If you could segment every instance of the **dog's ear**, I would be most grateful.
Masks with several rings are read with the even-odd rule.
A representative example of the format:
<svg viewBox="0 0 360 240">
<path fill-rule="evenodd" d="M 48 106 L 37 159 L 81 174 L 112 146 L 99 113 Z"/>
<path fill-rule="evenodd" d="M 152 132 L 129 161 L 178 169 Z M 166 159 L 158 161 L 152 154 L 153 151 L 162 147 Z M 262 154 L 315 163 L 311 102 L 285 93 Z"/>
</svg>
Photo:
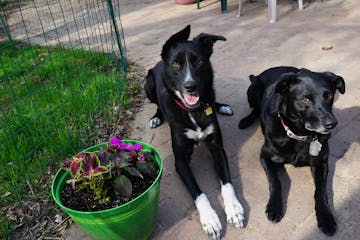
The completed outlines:
<svg viewBox="0 0 360 240">
<path fill-rule="evenodd" d="M 276 93 L 269 101 L 269 106 L 268 110 L 269 114 L 273 115 L 278 113 L 279 111 L 280 106 L 283 99 L 284 98 L 282 94 Z"/>
<path fill-rule="evenodd" d="M 345 92 L 345 82 L 343 78 L 342 77 L 335 74 L 331 72 L 324 72 L 324 73 L 327 77 L 332 83 L 338 91 L 342 94 L 346 93 Z"/>
<path fill-rule="evenodd" d="M 275 93 L 277 93 L 282 94 L 282 95 L 287 93 L 297 78 L 296 74 L 294 73 L 285 73 L 280 76 L 280 79 L 275 88 Z"/>
<path fill-rule="evenodd" d="M 192 40 L 197 41 L 206 47 L 209 51 L 209 55 L 211 55 L 213 51 L 213 46 L 215 42 L 219 40 L 224 41 L 226 41 L 226 38 L 222 36 L 209 34 L 205 33 L 201 33 L 201 34 L 194 38 L 194 39 Z"/>
<path fill-rule="evenodd" d="M 285 73 L 280 76 L 280 79 L 276 86 L 275 85 L 274 95 L 271 97 L 268 110 L 271 115 L 276 114 L 278 112 L 285 95 L 288 93 L 290 88 L 293 84 L 297 78 L 296 74 L 294 73 Z"/>
<path fill-rule="evenodd" d="M 161 54 L 162 59 L 164 59 L 166 57 L 167 53 L 170 49 L 172 45 L 178 42 L 183 42 L 187 41 L 190 35 L 190 32 L 191 26 L 189 25 L 188 24 L 185 28 L 178 32 L 174 34 L 167 40 L 163 46 Z"/>
</svg>

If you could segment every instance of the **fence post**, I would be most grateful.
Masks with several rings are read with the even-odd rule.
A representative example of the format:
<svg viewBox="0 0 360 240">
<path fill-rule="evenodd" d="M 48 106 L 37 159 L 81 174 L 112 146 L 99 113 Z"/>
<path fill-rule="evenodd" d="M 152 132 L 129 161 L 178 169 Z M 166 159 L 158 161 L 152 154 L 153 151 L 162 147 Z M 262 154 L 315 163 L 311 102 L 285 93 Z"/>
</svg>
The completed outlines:
<svg viewBox="0 0 360 240">
<path fill-rule="evenodd" d="M 3 16 L 0 14 L 0 22 L 3 27 L 3 28 L 5 32 L 5 33 L 10 41 L 12 41 L 12 40 L 11 36 L 10 31 Z"/>
<path fill-rule="evenodd" d="M 119 33 L 118 26 L 115 19 L 114 9 L 113 7 L 112 0 L 107 0 L 108 8 L 109 6 L 109 11 L 113 26 L 115 31 L 117 43 L 118 47 L 120 52 L 122 65 L 124 73 L 126 73 L 127 67 L 126 57 L 125 54 L 126 54 L 123 47 L 121 42 Z"/>
</svg>

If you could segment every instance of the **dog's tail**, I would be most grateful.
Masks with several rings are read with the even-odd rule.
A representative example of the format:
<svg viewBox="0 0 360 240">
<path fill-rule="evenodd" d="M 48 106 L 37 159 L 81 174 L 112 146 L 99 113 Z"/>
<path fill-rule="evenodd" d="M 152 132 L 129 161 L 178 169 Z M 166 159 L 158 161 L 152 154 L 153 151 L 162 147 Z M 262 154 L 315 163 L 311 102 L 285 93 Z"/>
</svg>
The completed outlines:
<svg viewBox="0 0 360 240">
<path fill-rule="evenodd" d="M 241 129 L 244 129 L 250 126 L 259 117 L 260 113 L 261 104 L 264 92 L 265 87 L 261 80 L 257 77 L 253 75 L 250 75 L 249 78 L 251 82 L 251 84 L 248 89 L 247 92 L 248 99 L 249 105 L 253 109 L 251 113 L 247 116 L 240 120 L 238 127 Z"/>
<path fill-rule="evenodd" d="M 156 85 L 156 83 L 153 74 L 152 70 L 151 68 L 148 72 L 147 76 L 145 78 L 145 83 L 144 87 L 147 98 L 153 103 L 157 103 Z"/>
</svg>

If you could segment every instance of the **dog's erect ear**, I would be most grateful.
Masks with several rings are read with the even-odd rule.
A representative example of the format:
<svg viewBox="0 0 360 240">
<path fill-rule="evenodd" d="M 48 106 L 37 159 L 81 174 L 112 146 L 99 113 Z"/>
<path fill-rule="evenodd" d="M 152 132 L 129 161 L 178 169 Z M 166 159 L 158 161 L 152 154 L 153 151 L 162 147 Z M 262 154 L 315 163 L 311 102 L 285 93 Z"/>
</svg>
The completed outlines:
<svg viewBox="0 0 360 240">
<path fill-rule="evenodd" d="M 346 93 L 345 92 L 345 82 L 343 78 L 342 77 L 335 74 L 331 72 L 324 72 L 324 73 L 332 83 L 338 91 L 342 94 Z"/>
<path fill-rule="evenodd" d="M 173 35 L 167 40 L 163 46 L 161 54 L 162 59 L 164 59 L 165 58 L 167 53 L 171 47 L 171 46 L 177 42 L 183 42 L 187 41 L 190 35 L 190 31 L 191 27 L 190 25 L 187 25 L 184 29 L 178 32 Z"/>
<path fill-rule="evenodd" d="M 296 74 L 294 73 L 285 73 L 281 75 L 280 79 L 275 88 L 275 93 L 283 94 L 287 93 L 290 88 L 293 84 L 297 78 Z"/>
<path fill-rule="evenodd" d="M 213 46 L 215 42 L 219 40 L 224 41 L 226 41 L 226 38 L 222 36 L 209 34 L 205 33 L 201 33 L 201 34 L 194 38 L 193 40 L 199 42 L 208 48 L 210 56 L 212 54 L 213 50 Z"/>
</svg>

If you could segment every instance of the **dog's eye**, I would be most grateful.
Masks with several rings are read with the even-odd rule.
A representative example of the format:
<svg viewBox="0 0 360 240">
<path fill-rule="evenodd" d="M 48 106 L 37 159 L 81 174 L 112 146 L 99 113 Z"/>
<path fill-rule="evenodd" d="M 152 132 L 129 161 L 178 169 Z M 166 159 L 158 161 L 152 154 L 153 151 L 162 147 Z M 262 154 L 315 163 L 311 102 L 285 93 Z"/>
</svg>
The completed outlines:
<svg viewBox="0 0 360 240">
<path fill-rule="evenodd" d="M 332 101 L 334 96 L 332 96 L 334 95 L 329 93 L 325 95 L 325 99 L 329 101 Z"/>
<path fill-rule="evenodd" d="M 304 103 L 311 103 L 311 99 L 307 97 L 303 97 L 302 100 Z"/>
<path fill-rule="evenodd" d="M 180 70 L 181 66 L 180 64 L 176 62 L 172 62 L 170 65 L 172 69 L 176 70 Z"/>
<path fill-rule="evenodd" d="M 205 61 L 198 59 L 200 60 L 196 60 L 195 64 L 199 66 L 203 64 L 204 62 Z"/>
</svg>

